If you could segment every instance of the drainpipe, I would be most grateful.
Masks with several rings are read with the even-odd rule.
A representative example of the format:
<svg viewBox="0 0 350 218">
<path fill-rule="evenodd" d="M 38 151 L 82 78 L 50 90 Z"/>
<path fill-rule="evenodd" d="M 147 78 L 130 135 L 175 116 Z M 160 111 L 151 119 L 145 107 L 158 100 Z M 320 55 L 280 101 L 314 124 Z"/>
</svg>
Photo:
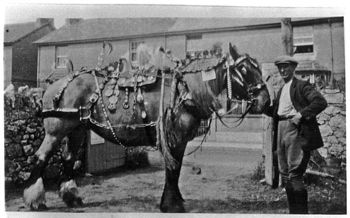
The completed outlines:
<svg viewBox="0 0 350 218">
<path fill-rule="evenodd" d="M 332 90 L 334 87 L 334 82 L 333 84 L 334 76 L 334 51 L 333 44 L 332 27 L 332 23 L 330 18 L 329 17 L 328 21 L 330 33 L 331 49 L 331 68 L 330 83 L 329 85 Z"/>
<path fill-rule="evenodd" d="M 283 54 L 291 56 L 293 56 L 294 52 L 293 51 L 293 30 L 291 20 L 291 18 L 285 18 L 281 19 L 281 36 L 282 44 Z"/>
</svg>

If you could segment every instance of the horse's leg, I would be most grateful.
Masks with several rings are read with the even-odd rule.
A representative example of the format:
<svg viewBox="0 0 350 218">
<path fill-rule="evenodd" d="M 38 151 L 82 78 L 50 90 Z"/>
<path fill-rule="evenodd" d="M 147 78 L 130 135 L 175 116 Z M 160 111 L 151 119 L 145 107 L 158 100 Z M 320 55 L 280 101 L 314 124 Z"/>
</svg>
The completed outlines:
<svg viewBox="0 0 350 218">
<path fill-rule="evenodd" d="M 172 154 L 178 163 L 178 165 L 173 169 L 169 169 L 166 162 L 165 174 L 166 172 L 165 183 L 164 188 L 161 200 L 160 209 L 163 212 L 185 212 L 183 201 L 184 201 L 181 195 L 178 185 L 179 179 L 182 163 L 183 156 L 186 145 L 187 144 L 176 144 L 177 149 L 172 150 Z"/>
<path fill-rule="evenodd" d="M 81 127 L 79 127 L 68 135 L 68 141 L 64 149 L 62 157 L 63 157 L 63 178 L 61 178 L 59 195 L 66 204 L 69 207 L 82 206 L 83 204 L 82 199 L 79 195 L 78 188 L 76 182 L 75 183 L 76 170 L 78 170 L 77 162 L 80 161 L 78 155 L 79 150 L 83 148 L 85 142 L 86 136 L 86 130 Z"/>
<path fill-rule="evenodd" d="M 183 203 L 183 199 L 178 185 L 182 162 L 187 143 L 192 138 L 199 126 L 199 121 L 189 114 L 186 113 L 179 116 L 179 118 L 175 120 L 175 128 L 172 132 L 172 137 L 171 141 L 172 147 L 170 147 L 171 153 L 178 163 L 178 165 L 174 168 L 169 167 L 169 163 L 165 162 L 166 169 L 166 173 L 165 184 L 161 200 L 160 209 L 163 212 L 185 212 Z"/>
<path fill-rule="evenodd" d="M 39 210 L 46 209 L 45 200 L 45 192 L 44 185 L 42 177 L 43 173 L 48 161 L 52 154 L 53 149 L 58 145 L 60 145 L 60 143 L 65 134 L 77 125 L 77 122 L 58 119 L 59 118 L 46 118 L 44 121 L 45 137 L 41 145 L 35 154 L 35 160 L 34 167 L 29 178 L 26 183 L 23 195 L 24 200 L 25 204 L 33 210 Z"/>
</svg>

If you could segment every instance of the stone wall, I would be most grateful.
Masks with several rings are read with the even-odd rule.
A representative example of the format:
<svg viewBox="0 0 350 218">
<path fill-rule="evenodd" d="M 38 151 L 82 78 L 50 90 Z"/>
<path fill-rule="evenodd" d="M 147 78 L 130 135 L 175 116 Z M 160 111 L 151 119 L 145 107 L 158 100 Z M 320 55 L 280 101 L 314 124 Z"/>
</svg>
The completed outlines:
<svg viewBox="0 0 350 218">
<path fill-rule="evenodd" d="M 325 171 L 330 171 L 331 174 L 337 173 L 343 169 L 345 170 L 346 166 L 346 116 L 345 97 L 344 93 L 337 89 L 326 89 L 322 91 L 322 92 L 328 103 L 328 107 L 320 114 L 317 116 L 321 133 L 324 143 L 324 147 L 319 148 L 318 152 L 325 161 Z"/>
<path fill-rule="evenodd" d="M 12 95 L 5 95 L 4 100 L 4 109 L 5 115 L 4 119 L 5 151 L 5 177 L 7 181 L 10 181 L 16 184 L 22 184 L 25 180 L 29 178 L 31 169 L 33 168 L 32 161 L 34 157 L 34 154 L 41 144 L 43 140 L 45 133 L 42 123 L 42 119 L 36 116 L 36 107 L 35 102 L 32 97 L 27 96 L 24 94 L 13 93 Z M 53 157 L 49 160 L 49 164 L 45 170 L 44 177 L 47 179 L 58 179 L 62 171 L 61 154 L 61 150 L 59 150 L 54 153 Z"/>
</svg>

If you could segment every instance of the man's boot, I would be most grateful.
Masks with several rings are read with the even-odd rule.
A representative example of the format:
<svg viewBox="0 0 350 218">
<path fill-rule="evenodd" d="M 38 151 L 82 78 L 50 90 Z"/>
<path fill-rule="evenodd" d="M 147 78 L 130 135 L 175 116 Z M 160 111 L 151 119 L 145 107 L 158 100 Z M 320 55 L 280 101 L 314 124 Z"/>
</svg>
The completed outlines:
<svg viewBox="0 0 350 218">
<path fill-rule="evenodd" d="M 292 188 L 287 186 L 285 189 L 286 190 L 288 205 L 289 209 L 289 213 L 291 214 L 295 214 L 296 209 L 295 208 L 295 199 L 294 195 L 293 190 Z"/>
<path fill-rule="evenodd" d="M 308 194 L 306 189 L 301 189 L 303 190 L 294 190 L 294 199 L 295 201 L 293 209 L 293 213 L 296 214 L 308 214 Z"/>
</svg>

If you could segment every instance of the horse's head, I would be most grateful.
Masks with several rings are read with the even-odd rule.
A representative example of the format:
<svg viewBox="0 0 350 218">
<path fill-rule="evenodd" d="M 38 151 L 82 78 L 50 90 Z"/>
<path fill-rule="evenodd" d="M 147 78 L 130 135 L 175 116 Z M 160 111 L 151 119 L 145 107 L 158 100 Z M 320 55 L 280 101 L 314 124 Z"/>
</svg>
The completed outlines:
<svg viewBox="0 0 350 218">
<path fill-rule="evenodd" d="M 241 55 L 238 53 L 236 47 L 231 45 L 230 42 L 229 47 L 230 55 L 233 61 L 229 64 L 230 77 L 232 84 L 232 95 L 236 98 L 242 100 L 246 100 L 249 105 L 248 110 L 254 113 L 262 113 L 270 103 L 270 99 L 268 91 L 262 78 L 262 73 L 256 60 L 252 58 L 247 54 Z M 230 92 L 230 90 L 227 91 Z"/>
</svg>

